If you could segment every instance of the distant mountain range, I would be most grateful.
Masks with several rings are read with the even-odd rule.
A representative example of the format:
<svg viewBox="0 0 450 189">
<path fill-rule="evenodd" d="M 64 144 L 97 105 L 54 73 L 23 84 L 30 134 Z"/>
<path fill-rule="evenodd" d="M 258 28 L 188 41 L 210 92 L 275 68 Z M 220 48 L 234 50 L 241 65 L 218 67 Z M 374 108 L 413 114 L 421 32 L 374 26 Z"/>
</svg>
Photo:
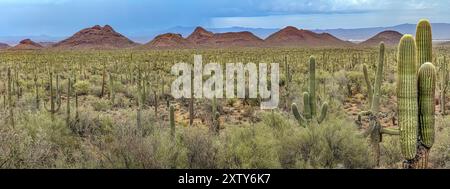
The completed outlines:
<svg viewBox="0 0 450 189">
<path fill-rule="evenodd" d="M 415 34 L 415 24 L 402 24 L 397 26 L 385 27 L 357 28 L 355 29 L 336 29 L 314 30 L 309 30 L 316 33 L 328 33 L 344 41 L 364 41 L 383 31 L 390 30 L 399 32 L 403 34 Z M 134 34 L 130 35 L 124 34 L 137 43 L 145 44 L 152 40 L 157 36 L 166 33 L 170 33 L 181 34 L 183 38 L 189 36 L 196 27 L 185 27 L 180 26 L 158 31 L 153 31 L 143 34 Z M 252 33 L 261 39 L 265 39 L 274 33 L 280 30 L 282 28 L 257 28 L 235 27 L 228 28 L 204 28 L 216 34 L 217 33 L 236 32 L 247 31 Z M 10 45 L 15 45 L 24 39 L 31 39 L 40 42 L 57 42 L 67 38 L 69 36 L 56 36 L 40 35 L 38 36 L 0 36 L 0 42 L 9 44 Z M 450 23 L 432 23 L 433 31 L 433 36 L 434 40 L 450 40 Z"/>
<path fill-rule="evenodd" d="M 318 33 L 328 33 L 342 40 L 349 41 L 363 41 L 368 39 L 372 37 L 381 32 L 388 30 L 396 31 L 403 34 L 415 34 L 416 24 L 403 24 L 389 27 L 373 27 L 367 28 L 345 29 L 326 29 L 322 30 L 318 29 L 309 30 Z M 216 33 L 218 33 L 248 31 L 252 33 L 262 39 L 266 39 L 268 37 L 272 34 L 280 30 L 282 28 L 257 28 L 235 27 L 228 28 L 204 28 L 210 31 Z M 162 33 L 176 33 L 180 34 L 184 37 L 189 36 L 196 27 L 183 27 L 179 26 L 168 29 L 154 32 L 151 32 L 147 35 L 135 36 L 130 36 L 130 39 L 140 43 L 147 42 L 151 40 L 158 35 Z M 450 40 L 450 23 L 432 23 L 433 31 L 433 36 L 434 40 Z"/>
<path fill-rule="evenodd" d="M 301 29 L 291 26 L 280 29 L 242 28 L 237 27 L 207 30 L 199 26 L 195 28 L 187 27 L 178 27 L 167 30 L 148 40 L 142 37 L 140 43 L 134 42 L 132 37 L 128 37 L 117 32 L 110 25 L 101 26 L 97 25 L 80 30 L 70 37 L 63 39 L 43 35 L 32 38 L 27 38 L 20 41 L 19 44 L 10 47 L 6 44 L 1 44 L 1 49 L 20 50 L 57 49 L 64 49 L 68 50 L 77 49 L 119 49 L 134 48 L 155 49 L 178 48 L 217 48 L 240 47 L 330 47 L 375 46 L 383 41 L 386 45 L 391 46 L 397 45 L 402 35 L 408 33 L 413 35 L 416 29 L 414 24 L 405 24 L 392 27 L 364 28 L 360 29 L 346 29 L 312 30 Z M 442 44 L 446 44 L 450 38 L 450 24 L 434 24 L 433 28 L 434 40 Z M 9 42 L 10 39 L 4 42 Z"/>
</svg>

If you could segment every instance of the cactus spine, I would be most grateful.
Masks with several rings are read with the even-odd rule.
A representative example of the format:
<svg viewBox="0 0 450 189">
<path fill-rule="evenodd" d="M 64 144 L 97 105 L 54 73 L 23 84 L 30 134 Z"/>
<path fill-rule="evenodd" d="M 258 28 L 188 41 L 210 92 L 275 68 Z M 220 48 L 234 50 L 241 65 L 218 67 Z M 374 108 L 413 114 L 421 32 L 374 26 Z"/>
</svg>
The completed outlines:
<svg viewBox="0 0 450 189">
<path fill-rule="evenodd" d="M 321 110 L 320 109 L 321 114 L 318 118 L 316 115 L 316 101 L 315 80 L 316 82 L 315 73 L 315 59 L 312 55 L 310 58 L 309 65 L 309 87 L 308 85 L 309 92 L 304 92 L 303 95 L 304 107 L 303 111 L 304 111 L 303 115 L 298 111 L 298 107 L 295 103 L 291 105 L 291 108 L 293 112 L 294 116 L 300 124 L 300 125 L 305 126 L 304 127 L 310 123 L 313 119 L 317 121 L 318 124 L 322 123 L 323 121 L 326 117 L 328 109 L 328 103 L 326 102 L 322 105 Z"/>
<path fill-rule="evenodd" d="M 417 25 L 416 33 L 416 37 L 417 53 L 417 58 L 418 62 L 417 65 L 418 68 L 423 64 L 427 62 L 432 62 L 432 34 L 431 25 L 428 20 L 424 19 L 422 19 L 422 21 L 421 19 Z"/>
</svg>

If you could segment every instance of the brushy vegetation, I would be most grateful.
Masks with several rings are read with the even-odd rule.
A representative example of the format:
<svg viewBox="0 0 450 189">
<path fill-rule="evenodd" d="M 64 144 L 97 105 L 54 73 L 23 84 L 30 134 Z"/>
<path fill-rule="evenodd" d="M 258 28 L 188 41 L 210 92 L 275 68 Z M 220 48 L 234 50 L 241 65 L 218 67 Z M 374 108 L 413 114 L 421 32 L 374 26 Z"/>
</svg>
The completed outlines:
<svg viewBox="0 0 450 189">
<path fill-rule="evenodd" d="M 355 124 L 357 113 L 368 108 L 367 94 L 361 65 L 366 64 L 369 70 L 369 79 L 375 80 L 377 49 L 294 49 L 228 49 L 172 51 L 54 52 L 0 52 L 0 168 L 220 168 L 309 168 L 402 168 L 402 159 L 398 137 L 385 136 L 381 144 L 381 165 L 376 167 L 367 137 L 363 137 L 363 129 Z M 203 62 L 227 63 L 232 62 L 289 62 L 291 77 L 284 76 L 284 66 L 280 64 L 282 77 L 279 109 L 272 111 L 259 110 L 259 100 L 249 99 L 221 99 L 213 106 L 211 100 L 196 100 L 192 103 L 194 107 L 193 124 L 189 124 L 189 108 L 191 104 L 189 99 L 174 100 L 170 96 L 170 84 L 174 78 L 170 73 L 170 67 L 173 63 L 181 61 L 192 63 L 194 54 L 203 54 Z M 290 111 L 290 103 L 296 103 L 303 112 L 303 92 L 308 91 L 308 62 L 311 55 L 316 57 L 316 81 L 317 105 L 328 102 L 328 115 L 320 125 L 312 124 L 306 127 L 300 126 Z M 386 52 L 386 62 L 380 102 L 383 123 L 396 127 L 395 112 L 396 74 L 395 49 L 389 47 Z M 438 115 L 436 121 L 436 141 L 430 153 L 430 168 L 450 168 L 450 117 Z M 56 105 L 61 103 L 61 107 L 53 114 L 43 107 L 49 107 L 51 95 L 49 77 L 50 70 L 59 76 L 59 88 L 53 78 L 54 101 Z M 173 136 L 169 125 L 169 105 L 175 106 L 176 128 Z M 14 80 L 11 101 L 8 101 L 8 67 Z M 435 57 L 449 55 L 448 49 L 435 49 Z M 212 129 L 218 119 L 219 133 Z M 219 116 L 217 120 L 212 112 L 214 106 Z M 13 111 L 13 125 L 10 118 L 10 106 Z M 67 84 L 70 77 L 73 86 Z M 74 89 L 68 94 L 68 88 Z"/>
</svg>

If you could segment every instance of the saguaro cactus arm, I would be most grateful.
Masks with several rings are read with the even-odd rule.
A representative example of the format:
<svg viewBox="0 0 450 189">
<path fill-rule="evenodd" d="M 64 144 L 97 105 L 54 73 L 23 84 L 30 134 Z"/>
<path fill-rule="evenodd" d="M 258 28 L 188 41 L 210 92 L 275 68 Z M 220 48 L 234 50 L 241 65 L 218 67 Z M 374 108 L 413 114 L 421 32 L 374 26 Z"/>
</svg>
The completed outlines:
<svg viewBox="0 0 450 189">
<path fill-rule="evenodd" d="M 436 71 L 434 65 L 431 63 L 427 62 L 420 67 L 418 76 L 419 98 L 419 128 L 420 140 L 421 144 L 428 148 L 431 148 L 434 142 L 435 128 L 435 104 L 434 97 L 435 99 Z"/>
</svg>

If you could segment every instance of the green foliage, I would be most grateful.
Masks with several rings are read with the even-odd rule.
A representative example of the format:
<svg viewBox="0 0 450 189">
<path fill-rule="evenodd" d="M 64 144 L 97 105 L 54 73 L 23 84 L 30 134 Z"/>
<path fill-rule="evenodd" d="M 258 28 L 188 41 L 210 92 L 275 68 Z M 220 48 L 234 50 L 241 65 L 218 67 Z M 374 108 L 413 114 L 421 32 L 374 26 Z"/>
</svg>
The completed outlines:
<svg viewBox="0 0 450 189">
<path fill-rule="evenodd" d="M 446 169 L 450 168 L 450 117 L 448 116 L 446 117 L 442 117 L 437 120 L 436 121 L 436 142 L 431 150 L 430 154 L 430 161 L 432 164 L 434 169 L 435 168 L 446 168 Z"/>
<path fill-rule="evenodd" d="M 83 80 L 85 81 L 78 81 L 74 84 L 75 92 L 79 95 L 87 95 L 89 93 L 91 85 L 89 81 Z"/>
</svg>

